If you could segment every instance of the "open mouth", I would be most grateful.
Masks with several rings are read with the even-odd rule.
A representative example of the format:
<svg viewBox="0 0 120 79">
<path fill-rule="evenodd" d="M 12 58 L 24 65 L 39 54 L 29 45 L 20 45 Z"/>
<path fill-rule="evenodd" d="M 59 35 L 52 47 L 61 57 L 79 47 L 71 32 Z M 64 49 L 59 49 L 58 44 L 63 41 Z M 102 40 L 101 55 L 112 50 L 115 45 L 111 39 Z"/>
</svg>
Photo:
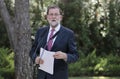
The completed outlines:
<svg viewBox="0 0 120 79">
<path fill-rule="evenodd" d="M 55 22 L 57 20 L 52 20 L 52 22 Z"/>
</svg>

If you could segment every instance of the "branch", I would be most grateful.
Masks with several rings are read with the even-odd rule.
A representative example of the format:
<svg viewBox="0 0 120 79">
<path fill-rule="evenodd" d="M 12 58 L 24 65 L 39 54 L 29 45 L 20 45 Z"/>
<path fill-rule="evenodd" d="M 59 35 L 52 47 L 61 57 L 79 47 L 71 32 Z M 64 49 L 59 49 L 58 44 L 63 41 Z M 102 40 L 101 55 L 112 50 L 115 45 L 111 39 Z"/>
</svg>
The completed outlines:
<svg viewBox="0 0 120 79">
<path fill-rule="evenodd" d="M 14 33 L 14 24 L 7 9 L 5 4 L 4 0 L 0 0 L 0 13 L 3 20 L 5 24 L 7 31 L 10 42 L 11 47 L 13 48 L 14 46 L 14 40 L 15 42 Z"/>
</svg>

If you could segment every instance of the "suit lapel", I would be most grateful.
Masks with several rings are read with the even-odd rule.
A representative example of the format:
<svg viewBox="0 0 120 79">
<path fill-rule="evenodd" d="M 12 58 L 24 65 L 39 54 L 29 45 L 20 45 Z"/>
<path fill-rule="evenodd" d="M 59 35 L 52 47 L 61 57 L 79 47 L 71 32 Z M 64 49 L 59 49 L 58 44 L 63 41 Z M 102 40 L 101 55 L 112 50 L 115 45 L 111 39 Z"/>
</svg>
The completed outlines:
<svg viewBox="0 0 120 79">
<path fill-rule="evenodd" d="M 42 37 L 44 37 L 42 47 L 44 48 L 45 47 L 46 50 L 46 47 L 44 46 L 46 46 L 48 33 L 49 31 L 49 26 L 45 28 L 46 31 L 44 36 Z"/>
<path fill-rule="evenodd" d="M 56 45 L 60 44 L 60 42 L 64 36 L 63 29 L 62 25 L 58 34 L 52 47 L 52 51 L 54 49 Z"/>
</svg>

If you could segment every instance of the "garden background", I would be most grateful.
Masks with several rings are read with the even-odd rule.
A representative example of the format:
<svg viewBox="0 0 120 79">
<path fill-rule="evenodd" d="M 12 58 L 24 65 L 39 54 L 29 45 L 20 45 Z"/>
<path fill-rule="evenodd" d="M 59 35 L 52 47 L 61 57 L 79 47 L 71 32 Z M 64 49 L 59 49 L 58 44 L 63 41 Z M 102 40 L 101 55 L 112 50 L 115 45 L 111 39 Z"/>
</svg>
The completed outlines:
<svg viewBox="0 0 120 79">
<path fill-rule="evenodd" d="M 79 52 L 80 57 L 78 61 L 75 63 L 69 64 L 69 76 L 75 77 L 86 76 L 110 76 L 119 77 L 120 75 L 120 45 L 120 0 L 20 0 L 21 2 L 25 1 L 29 3 L 28 11 L 29 15 L 28 21 L 25 21 L 26 24 L 29 23 L 28 26 L 29 26 L 28 30 L 26 33 L 26 29 L 22 31 L 22 28 L 26 27 L 28 25 L 23 25 L 20 23 L 22 23 L 19 17 L 17 19 L 17 21 L 14 17 L 23 15 L 19 12 L 23 10 L 18 8 L 21 8 L 19 7 L 15 7 L 18 1 L 19 6 L 20 5 L 25 7 L 23 3 L 19 4 L 19 0 L 4 0 L 0 0 L 0 14 L 1 12 L 0 19 L 0 79 L 14 79 L 14 78 L 18 79 L 22 78 L 23 79 L 32 79 L 30 75 L 31 73 L 27 74 L 26 72 L 30 72 L 31 71 L 24 68 L 28 68 L 33 67 L 30 63 L 26 63 L 23 58 L 29 58 L 29 51 L 29 50 L 34 39 L 35 32 L 41 27 L 45 25 L 46 25 L 47 21 L 46 22 L 45 15 L 46 9 L 48 5 L 55 4 L 59 5 L 62 9 L 64 13 L 62 24 L 67 27 L 71 29 L 75 32 L 77 48 Z M 8 15 L 7 14 L 3 9 L 2 2 L 3 1 L 9 14 L 12 22 L 7 24 L 4 14 Z M 25 42 L 21 45 L 20 43 L 23 42 L 22 37 L 26 37 L 27 33 L 28 34 L 29 39 L 30 37 L 29 42 Z M 15 34 L 17 38 L 14 45 L 14 41 L 11 41 L 12 37 L 12 33 L 14 35 Z M 20 51 L 18 50 L 23 47 L 26 48 L 28 51 Z M 15 26 L 16 30 L 15 32 L 11 33 L 14 30 L 10 29 L 14 26 Z M 22 71 L 19 71 L 18 64 L 22 67 Z M 10 25 L 15 22 L 17 25 Z M 17 9 L 19 14 L 20 15 L 17 15 Z M 17 44 L 17 41 L 20 42 L 19 44 Z M 8 25 L 11 28 L 7 28 Z M 14 48 L 18 45 L 18 48 Z M 22 56 L 22 58 L 20 57 L 18 56 Z M 19 23 L 21 26 L 20 28 Z M 27 13 L 25 16 L 26 17 Z M 24 53 L 19 53 L 22 52 Z M 20 75 L 19 72 L 21 73 Z M 17 76 L 18 78 L 15 77 Z"/>
</svg>

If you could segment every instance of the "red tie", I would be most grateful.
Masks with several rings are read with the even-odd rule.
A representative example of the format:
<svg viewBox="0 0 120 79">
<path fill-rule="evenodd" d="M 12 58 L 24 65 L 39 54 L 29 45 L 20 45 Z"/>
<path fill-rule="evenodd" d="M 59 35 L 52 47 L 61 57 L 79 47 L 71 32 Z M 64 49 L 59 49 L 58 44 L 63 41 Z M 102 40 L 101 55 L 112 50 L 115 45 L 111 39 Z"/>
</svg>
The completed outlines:
<svg viewBox="0 0 120 79">
<path fill-rule="evenodd" d="M 54 40 L 50 38 L 52 37 L 55 30 L 56 29 L 52 29 L 49 37 L 48 44 L 48 50 L 51 50 L 53 41 Z"/>
</svg>

